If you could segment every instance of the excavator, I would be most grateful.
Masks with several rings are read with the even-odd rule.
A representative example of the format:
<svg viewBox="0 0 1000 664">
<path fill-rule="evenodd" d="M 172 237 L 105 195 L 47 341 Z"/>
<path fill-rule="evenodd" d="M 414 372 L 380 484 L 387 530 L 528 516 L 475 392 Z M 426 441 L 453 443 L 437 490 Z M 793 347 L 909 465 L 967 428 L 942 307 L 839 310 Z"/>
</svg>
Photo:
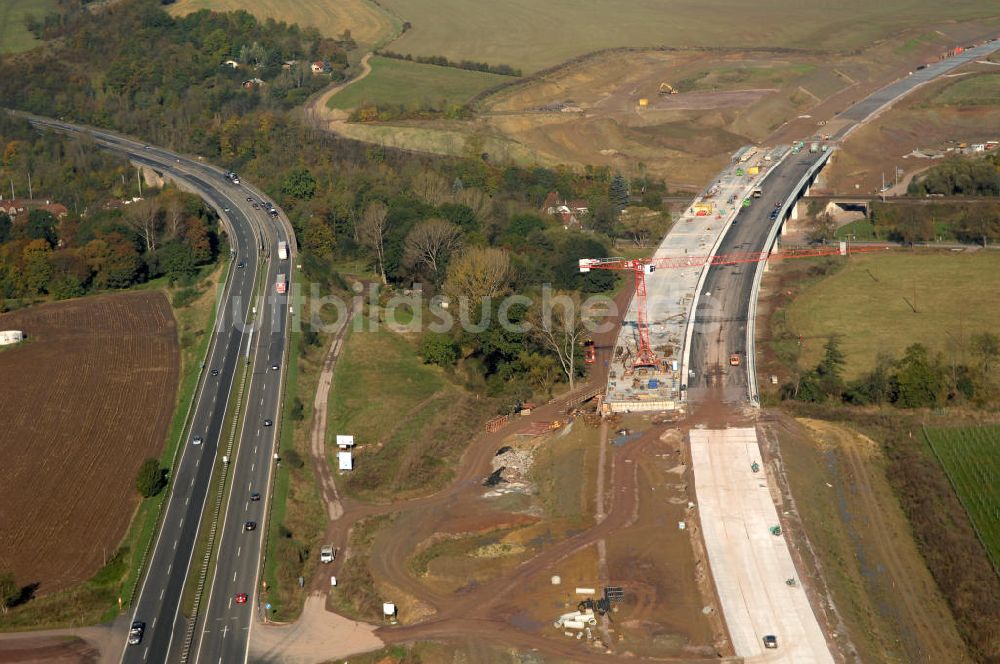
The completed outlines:
<svg viewBox="0 0 1000 664">
<path fill-rule="evenodd" d="M 678 91 L 672 86 L 668 83 L 662 81 L 659 87 L 659 95 L 678 94 Z"/>
</svg>

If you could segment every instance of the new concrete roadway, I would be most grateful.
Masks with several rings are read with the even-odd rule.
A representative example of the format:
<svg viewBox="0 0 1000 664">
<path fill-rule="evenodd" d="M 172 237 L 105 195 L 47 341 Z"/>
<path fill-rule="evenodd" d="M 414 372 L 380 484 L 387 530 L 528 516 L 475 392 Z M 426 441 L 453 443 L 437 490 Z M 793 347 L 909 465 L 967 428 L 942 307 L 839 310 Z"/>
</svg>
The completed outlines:
<svg viewBox="0 0 1000 664">
<path fill-rule="evenodd" d="M 183 441 L 161 525 L 131 617 L 147 624 L 141 644 L 124 646 L 122 663 L 152 663 L 180 661 L 189 624 L 181 605 L 186 579 L 200 570 L 201 560 L 191 560 L 207 496 L 215 496 L 215 485 L 210 485 L 213 468 L 222 461 L 230 433 L 222 429 L 230 396 L 240 389 L 236 382 L 241 364 L 249 360 L 252 364 L 238 450 L 230 465 L 231 500 L 222 518 L 216 584 L 202 616 L 208 632 L 198 645 L 208 661 L 245 661 L 264 532 L 263 514 L 278 422 L 288 309 L 285 295 L 277 296 L 274 286 L 278 272 L 291 276 L 289 261 L 277 260 L 277 242 L 290 240 L 285 222 L 271 220 L 260 204 L 261 193 L 225 180 L 222 171 L 196 160 L 107 132 L 43 118 L 28 117 L 35 126 L 88 137 L 100 147 L 126 155 L 133 163 L 150 166 L 206 200 L 221 213 L 235 258 L 220 305 L 214 336 L 192 408 L 190 435 Z M 239 532 L 245 520 L 257 521 L 262 526 L 245 534 Z M 231 601 L 236 592 L 246 592 L 250 599 L 244 606 Z M 263 276 L 263 298 L 254 299 L 254 285 Z M 255 306 L 258 325 L 251 327 L 243 324 Z M 250 503 L 250 492 L 259 491 L 265 499 Z M 274 426 L 263 427 L 265 418 L 274 422 Z"/>
</svg>

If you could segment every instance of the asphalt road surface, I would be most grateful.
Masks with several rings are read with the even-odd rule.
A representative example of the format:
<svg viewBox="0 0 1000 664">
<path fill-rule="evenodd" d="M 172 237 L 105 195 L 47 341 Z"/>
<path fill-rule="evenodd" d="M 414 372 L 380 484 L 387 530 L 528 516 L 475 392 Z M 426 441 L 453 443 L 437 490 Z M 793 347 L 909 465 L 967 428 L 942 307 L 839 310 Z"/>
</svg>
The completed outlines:
<svg viewBox="0 0 1000 664">
<path fill-rule="evenodd" d="M 748 379 L 746 367 L 746 332 L 756 264 L 748 263 L 730 266 L 710 266 L 694 316 L 689 368 L 694 373 L 688 376 L 688 399 L 696 402 L 704 398 L 709 390 L 717 392 L 723 402 L 737 403 L 748 399 Z M 754 200 L 751 207 L 742 209 L 718 248 L 718 253 L 766 251 L 764 245 L 774 221 L 769 217 L 773 210 L 792 196 L 796 186 L 821 153 L 812 154 L 806 149 L 797 154 L 791 154 L 768 175 L 762 186 L 762 198 Z M 836 120 L 848 122 L 833 138 L 840 139 L 892 102 L 928 81 L 970 61 L 983 58 L 999 48 L 1000 42 L 989 42 L 957 56 L 937 62 L 873 93 L 841 113 Z M 741 365 L 737 368 L 729 365 L 729 355 L 740 353 Z"/>
<path fill-rule="evenodd" d="M 993 41 L 967 50 L 959 55 L 935 62 L 873 93 L 864 99 L 856 103 L 839 115 L 838 119 L 850 121 L 850 123 L 833 136 L 834 140 L 842 139 L 851 129 L 865 121 L 882 108 L 921 85 L 957 67 L 987 56 L 1000 47 L 1000 42 Z"/>
<path fill-rule="evenodd" d="M 747 376 L 743 364 L 746 358 L 746 336 L 749 305 L 756 263 L 710 267 L 699 298 L 694 320 L 689 368 L 694 373 L 688 377 L 689 400 L 698 401 L 705 395 L 707 389 L 720 390 L 723 402 L 739 402 L 747 397 Z M 750 207 L 741 209 L 719 246 L 717 253 L 762 252 L 771 226 L 775 223 L 769 216 L 786 201 L 808 170 L 822 155 L 804 150 L 797 154 L 790 154 L 763 180 L 761 198 L 754 199 Z M 730 367 L 729 355 L 738 352 L 741 358 L 741 367 Z"/>
<path fill-rule="evenodd" d="M 220 586 L 202 612 L 206 621 L 225 620 L 230 628 L 217 645 L 213 638 L 201 645 L 206 652 L 219 652 L 226 662 L 244 661 L 264 528 L 259 528 L 234 542 L 226 530 L 242 526 L 242 514 L 259 523 L 262 519 L 278 421 L 287 313 L 286 295 L 276 295 L 274 286 L 278 272 L 291 276 L 289 261 L 277 260 L 277 241 L 288 240 L 285 224 L 272 221 L 260 205 L 261 193 L 225 180 L 220 170 L 195 160 L 106 132 L 42 118 L 29 118 L 34 124 L 74 134 L 88 134 L 101 147 L 127 155 L 133 162 L 147 165 L 180 181 L 215 207 L 223 215 L 234 257 L 231 275 L 221 302 L 215 333 L 203 371 L 192 413 L 190 435 L 184 440 L 163 519 L 134 608 L 132 619 L 146 622 L 145 636 L 139 645 L 125 645 L 121 661 L 129 664 L 179 661 L 189 622 L 180 609 L 186 577 L 199 571 L 202 560 L 191 560 L 207 496 L 214 496 L 215 485 L 210 485 L 213 467 L 222 462 L 229 432 L 221 430 L 241 362 L 253 362 L 238 449 L 230 463 L 232 499 L 220 521 L 222 549 L 218 569 Z M 233 584 L 251 597 L 246 605 L 230 605 L 223 596 Z M 263 300 L 254 301 L 253 290 L 259 275 L 264 274 Z M 249 504 L 250 491 L 260 491 L 263 500 Z M 254 307 L 259 325 L 244 324 Z M 273 427 L 263 427 L 265 418 L 274 421 Z"/>
</svg>

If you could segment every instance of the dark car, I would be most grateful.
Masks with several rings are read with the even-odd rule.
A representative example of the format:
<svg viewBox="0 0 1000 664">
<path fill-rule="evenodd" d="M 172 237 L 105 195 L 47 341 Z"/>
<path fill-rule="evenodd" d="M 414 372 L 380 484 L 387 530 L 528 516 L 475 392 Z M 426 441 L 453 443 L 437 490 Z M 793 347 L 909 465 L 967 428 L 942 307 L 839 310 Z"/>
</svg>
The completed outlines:
<svg viewBox="0 0 1000 664">
<path fill-rule="evenodd" d="M 252 492 L 250 495 L 250 500 L 254 502 L 259 501 L 261 497 L 259 492 Z"/>
<path fill-rule="evenodd" d="M 246 200 L 248 202 L 253 202 L 253 198 L 251 197 L 247 197 Z"/>
<path fill-rule="evenodd" d="M 215 368 L 213 368 L 210 373 L 211 373 L 212 376 L 218 376 L 220 372 L 219 373 L 219 369 Z"/>
<path fill-rule="evenodd" d="M 263 426 L 266 427 L 271 427 L 273 423 L 271 419 L 265 419 L 263 422 Z"/>
<path fill-rule="evenodd" d="M 255 530 L 257 525 L 256 522 L 252 521 L 246 521 L 244 525 L 244 530 L 247 531 L 253 531 Z"/>
<path fill-rule="evenodd" d="M 252 207 L 254 208 L 252 209 L 259 210 L 260 208 L 260 207 L 257 203 L 253 203 Z"/>
<path fill-rule="evenodd" d="M 763 638 L 763 643 L 765 648 L 770 649 L 777 649 L 778 645 L 776 636 L 772 635 L 765 635 Z"/>
<path fill-rule="evenodd" d="M 146 624 L 141 621 L 136 621 L 131 624 L 128 639 L 128 643 L 131 645 L 136 645 L 141 643 L 143 637 Z"/>
<path fill-rule="evenodd" d="M 245 262 L 239 261 L 241 262 L 237 263 L 237 268 L 239 269 L 243 269 L 245 266 Z"/>
</svg>

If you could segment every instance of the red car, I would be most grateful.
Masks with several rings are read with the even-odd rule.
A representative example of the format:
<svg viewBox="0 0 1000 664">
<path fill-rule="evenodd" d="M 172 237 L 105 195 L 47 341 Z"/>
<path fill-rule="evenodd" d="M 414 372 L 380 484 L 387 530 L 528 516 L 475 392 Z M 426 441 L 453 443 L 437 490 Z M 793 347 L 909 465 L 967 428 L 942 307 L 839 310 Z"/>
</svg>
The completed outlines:
<svg viewBox="0 0 1000 664">
<path fill-rule="evenodd" d="M 246 593 L 239 593 L 235 595 L 235 602 L 238 604 L 243 604 L 247 603 L 248 597 Z"/>
</svg>

